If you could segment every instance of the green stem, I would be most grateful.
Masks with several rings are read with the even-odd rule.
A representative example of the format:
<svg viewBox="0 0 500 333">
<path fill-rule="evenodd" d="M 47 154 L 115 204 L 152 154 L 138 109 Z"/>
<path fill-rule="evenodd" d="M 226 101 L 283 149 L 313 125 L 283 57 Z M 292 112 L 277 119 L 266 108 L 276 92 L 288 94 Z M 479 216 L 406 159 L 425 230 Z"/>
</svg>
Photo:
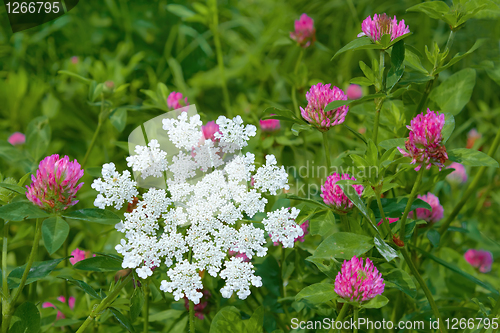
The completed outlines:
<svg viewBox="0 0 500 333">
<path fill-rule="evenodd" d="M 101 301 L 99 305 L 95 305 L 93 309 L 85 321 L 80 327 L 76 333 L 81 333 L 85 332 L 86 328 L 93 322 L 95 318 L 101 314 L 115 299 L 118 295 L 121 290 L 132 280 L 133 275 L 131 272 L 121 283 L 117 285 L 109 295 Z"/>
<path fill-rule="evenodd" d="M 392 236 L 393 236 L 389 221 L 386 217 L 385 215 L 381 201 L 380 195 L 380 191 L 376 190 L 378 191 L 375 191 L 376 195 L 377 204 L 381 214 L 383 223 L 382 224 L 383 226 L 386 230 L 388 235 L 390 235 L 390 239 L 392 240 Z"/>
<path fill-rule="evenodd" d="M 354 309 L 354 323 L 357 323 L 358 322 L 359 314 L 359 308 L 355 306 Z M 358 333 L 358 331 L 357 324 L 353 330 L 353 333 Z"/>
<path fill-rule="evenodd" d="M 281 293 L 282 297 L 286 298 L 286 289 L 284 276 L 284 265 L 286 257 L 286 253 L 285 250 L 286 250 L 282 245 L 281 248 L 281 257 L 280 274 L 282 281 L 281 287 L 282 287 Z"/>
<path fill-rule="evenodd" d="M 350 232 L 350 226 L 349 221 L 347 215 L 343 214 L 340 214 L 340 218 L 342 226 L 345 232 Z"/>
<path fill-rule="evenodd" d="M 425 169 L 425 168 L 426 167 L 422 166 L 417 175 L 417 178 L 412 189 L 411 193 L 409 198 L 402 218 L 400 223 L 400 231 L 399 233 L 401 241 L 405 242 L 405 234 L 406 222 L 409 212 L 410 214 L 412 204 L 416 196 L 418 191 L 418 187 L 419 187 L 422 180 Z"/>
<path fill-rule="evenodd" d="M 464 194 L 459 202 L 441 226 L 439 232 L 442 236 L 447 230 L 449 226 L 454 219 L 458 214 L 472 194 L 477 192 L 476 189 L 479 183 L 482 179 L 483 175 L 487 168 L 486 166 L 482 166 L 479 170 L 474 179 Z M 493 142 L 488 152 L 488 156 L 493 157 L 500 144 L 500 129 L 499 129 Z"/>
<path fill-rule="evenodd" d="M 372 141 L 376 144 L 377 144 L 378 132 L 378 128 L 379 126 L 381 109 L 384 101 L 384 98 L 380 98 L 376 103 L 375 117 L 374 122 L 374 127 L 372 135 Z"/>
<path fill-rule="evenodd" d="M 149 320 L 149 287 L 148 282 L 145 282 L 144 285 L 144 296 L 145 302 L 143 311 L 144 323 L 143 329 L 144 333 L 148 333 L 149 332 L 148 328 Z"/>
<path fill-rule="evenodd" d="M 411 259 L 410 256 L 405 247 L 401 248 L 401 252 L 404 258 L 412 273 L 417 280 L 425 295 L 430 305 L 435 317 L 440 321 L 438 322 L 444 323 L 442 319 L 439 311 L 431 293 L 425 282 L 419 273 Z M 440 333 L 447 333 L 447 329 L 446 329 L 445 325 L 440 325 Z"/>
<path fill-rule="evenodd" d="M 454 40 L 455 32 L 452 30 L 451 30 L 449 35 L 445 49 L 445 51 L 448 50 L 450 50 Z"/>
<path fill-rule="evenodd" d="M 194 305 L 193 301 L 190 300 L 189 303 L 189 319 L 190 333 L 195 333 L 195 326 Z"/>
<path fill-rule="evenodd" d="M 335 322 L 342 321 L 347 313 L 349 306 L 348 304 L 344 303 L 341 310 L 336 319 Z M 329 333 L 333 333 L 337 331 L 334 329 L 336 328 L 332 327 L 329 332 Z"/>
<path fill-rule="evenodd" d="M 8 221 L 4 221 L 3 239 L 2 248 L 2 314 L 3 318 L 2 322 L 5 322 L 5 317 L 9 309 L 9 293 L 7 275 L 7 264 L 8 244 L 8 240 L 9 226 Z M 8 328 L 4 328 L 4 326 L 2 323 L 2 332 L 6 332 Z"/>
<path fill-rule="evenodd" d="M 10 325 L 11 318 L 13 313 L 15 309 L 14 306 L 19 298 L 26 283 L 28 276 L 36 255 L 41 236 L 41 225 L 42 223 L 40 219 L 37 219 L 34 239 L 33 245 L 24 271 L 18 288 L 15 291 L 11 300 L 7 302 L 7 307 L 5 310 L 2 325 L 2 332 L 7 332 Z"/>
<path fill-rule="evenodd" d="M 329 174 L 331 166 L 330 149 L 329 145 L 328 136 L 327 135 L 328 131 L 326 131 L 322 133 L 323 135 L 323 143 L 325 151 L 327 171 L 327 174 Z"/>
<path fill-rule="evenodd" d="M 103 121 L 105 117 L 104 98 L 104 94 L 101 94 L 101 110 L 98 119 L 98 124 L 93 136 L 91 143 L 87 150 L 84 158 L 81 164 L 82 169 L 86 165 L 88 158 L 96 142 L 99 133 L 102 126 Z"/>
<path fill-rule="evenodd" d="M 214 39 L 214 45 L 215 43 L 217 61 L 220 73 L 221 85 L 222 87 L 223 97 L 228 117 L 232 117 L 232 113 L 229 96 L 225 74 L 225 70 L 224 65 L 223 56 L 218 28 L 219 24 L 218 15 L 217 0 L 208 0 L 212 13 L 212 21 L 211 28 Z"/>
<path fill-rule="evenodd" d="M 300 111 L 297 100 L 296 96 L 296 92 L 297 86 L 294 84 L 292 87 L 291 94 L 292 100 L 294 107 L 294 109 L 298 118 L 301 118 Z M 297 72 L 298 74 L 298 69 L 302 59 L 304 53 L 304 49 L 302 48 L 301 47 L 300 52 L 297 61 L 294 68 L 294 80 L 296 80 Z"/>
</svg>

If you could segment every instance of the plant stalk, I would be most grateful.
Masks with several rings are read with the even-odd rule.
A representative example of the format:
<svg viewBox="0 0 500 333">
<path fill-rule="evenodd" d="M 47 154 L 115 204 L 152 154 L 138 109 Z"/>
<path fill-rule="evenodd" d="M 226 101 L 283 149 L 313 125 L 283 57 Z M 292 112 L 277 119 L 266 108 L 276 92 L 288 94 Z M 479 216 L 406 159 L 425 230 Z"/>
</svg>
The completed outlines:
<svg viewBox="0 0 500 333">
<path fill-rule="evenodd" d="M 118 295 L 121 290 L 132 280 L 133 275 L 131 272 L 120 284 L 116 286 L 110 294 L 99 303 L 99 305 L 95 305 L 93 309 L 85 321 L 80 327 L 76 333 L 81 333 L 85 332 L 86 328 L 93 322 L 95 318 L 101 314 L 115 299 Z"/>
<path fill-rule="evenodd" d="M 149 320 L 149 285 L 147 281 L 145 284 L 144 282 L 144 291 L 145 303 L 143 311 L 144 322 L 143 327 L 143 331 L 144 333 L 148 333 L 149 332 L 148 328 Z"/>
<path fill-rule="evenodd" d="M 389 220 L 386 218 L 381 201 L 380 195 L 380 191 L 377 190 L 376 192 L 375 190 L 377 203 L 382 217 L 382 224 L 383 226 L 386 230 L 388 235 L 390 235 L 390 239 L 392 240 L 393 234 L 390 225 Z"/>
<path fill-rule="evenodd" d="M 344 303 L 341 310 L 336 319 L 335 322 L 342 321 L 347 313 L 349 306 L 348 304 Z M 329 332 L 330 333 L 334 333 L 336 332 L 335 328 L 332 327 Z"/>
<path fill-rule="evenodd" d="M 326 131 L 322 133 L 323 135 L 323 143 L 325 151 L 327 171 L 327 175 L 329 175 L 330 170 L 331 166 L 330 149 L 329 145 L 328 136 L 327 135 L 328 131 Z"/>
<path fill-rule="evenodd" d="M 297 86 L 294 84 L 292 87 L 291 94 L 292 100 L 297 117 L 299 118 L 301 117 L 297 99 L 296 94 Z M 294 68 L 294 79 L 295 79 L 298 73 L 298 69 L 302 59 L 304 53 L 304 49 L 302 48 L 301 47 L 300 52 L 297 61 Z"/>
<path fill-rule="evenodd" d="M 447 333 L 447 330 L 442 319 L 439 311 L 431 293 L 425 282 L 419 273 L 411 259 L 411 258 L 405 247 L 400 249 L 405 260 L 413 275 L 414 275 L 423 291 L 430 305 L 435 317 L 439 320 L 440 323 L 443 323 L 443 325 L 440 325 L 440 333 Z"/>
<path fill-rule="evenodd" d="M 195 333 L 195 322 L 194 309 L 194 305 L 193 301 L 190 300 L 189 303 L 189 319 L 190 333 Z"/>
<path fill-rule="evenodd" d="M 356 305 L 354 308 L 354 323 L 357 323 L 358 322 L 359 314 L 359 309 Z M 358 329 L 357 325 L 355 325 L 353 331 L 353 333 L 358 333 Z"/>
<path fill-rule="evenodd" d="M 491 311 L 489 316 L 488 317 L 490 320 L 491 322 L 491 319 L 495 318 L 500 310 L 500 297 L 499 297 L 496 302 L 495 306 L 494 307 Z M 483 329 L 479 332 L 482 333 L 486 332 L 486 329 L 483 324 Z"/>
<path fill-rule="evenodd" d="M 104 98 L 104 94 L 101 94 L 101 110 L 98 119 L 98 124 L 93 136 L 92 140 L 87 150 L 84 158 L 81 164 L 82 169 L 83 169 L 87 162 L 89 156 L 95 144 L 103 122 L 103 118 L 105 118 Z"/>
<path fill-rule="evenodd" d="M 417 195 L 418 189 L 422 180 L 425 168 L 422 166 L 417 175 L 417 178 L 412 189 L 411 193 L 406 206 L 405 209 L 403 216 L 401 220 L 400 230 L 399 234 L 402 241 L 405 242 L 405 235 L 406 221 L 409 214 L 410 213 L 412 204 L 414 200 Z"/>
<path fill-rule="evenodd" d="M 350 226 L 349 221 L 347 215 L 343 214 L 339 214 L 342 226 L 345 232 L 350 232 Z"/>
<path fill-rule="evenodd" d="M 4 221 L 3 239 L 2 248 L 2 314 L 3 318 L 2 322 L 6 321 L 5 320 L 5 316 L 9 310 L 9 298 L 10 298 L 8 286 L 7 267 L 8 242 L 8 238 L 9 226 L 8 221 Z M 2 332 L 6 331 L 2 324 Z"/>
</svg>

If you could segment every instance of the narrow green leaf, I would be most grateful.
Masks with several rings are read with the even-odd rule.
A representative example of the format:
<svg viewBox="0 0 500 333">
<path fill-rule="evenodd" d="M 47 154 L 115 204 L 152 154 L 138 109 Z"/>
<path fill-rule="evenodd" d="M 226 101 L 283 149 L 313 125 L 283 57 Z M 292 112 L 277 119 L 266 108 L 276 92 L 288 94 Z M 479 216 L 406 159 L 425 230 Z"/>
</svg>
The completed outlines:
<svg viewBox="0 0 500 333">
<path fill-rule="evenodd" d="M 37 281 L 45 277 L 53 271 L 59 263 L 67 258 L 60 258 L 57 259 L 39 262 L 34 262 L 28 274 L 28 277 L 26 283 L 27 284 Z M 8 277 L 8 285 L 9 289 L 12 289 L 18 287 L 26 266 L 27 265 L 23 265 L 12 270 Z"/>
<path fill-rule="evenodd" d="M 398 255 L 395 249 L 394 249 L 390 246 L 378 235 L 376 235 L 374 239 L 374 242 L 375 246 L 381 255 L 389 262 L 398 257 Z"/>
<path fill-rule="evenodd" d="M 42 235 L 44 242 L 45 247 L 50 255 L 56 252 L 63 244 L 69 234 L 70 227 L 66 221 L 62 218 L 58 216 L 54 216 L 44 220 L 42 226 Z"/>
<path fill-rule="evenodd" d="M 335 291 L 335 286 L 330 283 L 317 283 L 306 287 L 299 292 L 295 297 L 295 301 L 301 301 L 307 304 L 308 306 L 313 307 L 316 305 L 328 302 L 338 297 Z"/>
<path fill-rule="evenodd" d="M 70 277 L 60 277 L 58 278 L 66 280 L 74 285 L 92 297 L 96 299 L 101 299 L 100 295 L 89 285 L 85 282 L 80 280 L 74 279 Z"/>
<path fill-rule="evenodd" d="M 93 81 L 92 80 L 81 76 L 75 73 L 68 71 L 64 70 L 60 70 L 59 69 L 58 74 L 63 75 L 67 75 L 75 78 L 79 80 L 84 83 L 89 84 Z"/>
<path fill-rule="evenodd" d="M 331 111 L 345 105 L 347 105 L 351 102 L 348 100 L 336 100 L 332 102 L 328 104 L 327 104 L 324 110 L 325 112 L 330 111 Z"/>
<path fill-rule="evenodd" d="M 107 210 L 96 208 L 86 208 L 79 210 L 70 212 L 64 215 L 65 219 L 66 218 L 81 220 L 96 223 L 108 225 L 114 225 L 120 222 L 121 218 L 112 212 Z"/>
<path fill-rule="evenodd" d="M 39 208 L 30 202 L 24 201 L 17 202 L 13 202 L 6 205 L 0 207 L 0 218 L 11 221 L 22 221 L 25 219 L 44 218 L 49 217 L 49 214 Z"/>
<path fill-rule="evenodd" d="M 370 224 L 379 234 L 379 231 L 377 227 L 372 220 L 364 203 L 361 199 L 358 194 L 351 185 L 345 185 L 339 184 L 338 186 L 341 188 L 344 193 L 359 210 L 363 215 L 370 223 Z"/>
<path fill-rule="evenodd" d="M 411 297 L 415 298 L 417 294 L 416 286 L 413 280 L 409 274 L 403 270 L 396 268 L 387 273 L 383 276 L 386 288 L 396 288 L 402 291 Z"/>
<path fill-rule="evenodd" d="M 113 307 L 110 307 L 109 309 L 113 315 L 115 317 L 122 327 L 124 327 L 128 332 L 133 333 L 135 332 L 135 330 L 132 324 L 129 319 L 125 316 L 117 309 Z"/>
<path fill-rule="evenodd" d="M 445 116 L 445 123 L 442 130 L 443 142 L 444 143 L 446 143 L 449 138 L 453 132 L 453 131 L 455 128 L 455 120 L 453 115 L 449 113 L 446 113 Z"/>
<path fill-rule="evenodd" d="M 381 308 L 386 305 L 389 301 L 388 298 L 382 295 L 377 295 L 377 296 L 366 303 L 361 305 L 362 308 L 369 308 L 376 309 Z"/>
<path fill-rule="evenodd" d="M 428 1 L 416 5 L 409 8 L 405 11 L 421 12 L 434 19 L 438 19 L 442 20 L 446 22 L 445 15 L 451 10 L 446 3 L 442 1 Z"/>
<path fill-rule="evenodd" d="M 111 257 L 107 256 L 98 256 L 82 260 L 76 263 L 73 267 L 80 270 L 87 271 L 106 272 L 113 271 L 117 271 L 122 269 L 122 265 L 121 261 Z"/>
<path fill-rule="evenodd" d="M 376 44 L 373 43 L 369 37 L 358 37 L 343 47 L 338 51 L 334 55 L 331 60 L 335 58 L 339 55 L 345 52 L 350 50 L 371 49 L 380 49 L 384 48 L 380 45 Z"/>
<path fill-rule="evenodd" d="M 432 229 L 427 232 L 427 237 L 432 245 L 434 247 L 438 247 L 440 240 L 440 236 L 439 232 L 434 229 Z"/>
</svg>

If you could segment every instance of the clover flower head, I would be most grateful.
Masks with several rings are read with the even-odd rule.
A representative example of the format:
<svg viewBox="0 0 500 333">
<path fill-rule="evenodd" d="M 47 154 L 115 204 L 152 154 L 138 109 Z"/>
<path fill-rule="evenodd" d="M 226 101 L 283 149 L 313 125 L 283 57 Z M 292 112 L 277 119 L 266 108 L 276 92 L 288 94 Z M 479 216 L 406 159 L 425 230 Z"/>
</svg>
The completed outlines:
<svg viewBox="0 0 500 333">
<path fill-rule="evenodd" d="M 68 305 L 71 310 L 73 310 L 74 309 L 76 300 L 75 299 L 72 295 L 70 298 L 69 296 Z M 46 308 L 51 307 L 55 309 L 57 309 L 57 307 L 53 304 L 49 302 L 45 302 L 42 304 L 42 308 Z M 64 319 L 65 317 L 65 315 L 60 311 L 57 312 L 56 320 Z M 63 303 L 66 303 L 66 299 L 64 296 L 60 296 L 56 299 L 59 301 Z"/>
<path fill-rule="evenodd" d="M 267 119 L 265 120 L 260 120 L 260 127 L 263 132 L 274 132 L 279 130 L 280 128 L 280 121 L 277 119 Z"/>
<path fill-rule="evenodd" d="M 355 255 L 350 261 L 345 260 L 342 265 L 341 270 L 337 275 L 335 281 L 335 292 L 342 298 L 349 301 L 353 301 L 361 303 L 369 300 L 383 293 L 385 286 L 382 276 L 369 258 L 368 257 L 364 263 L 362 258 L 357 258 Z"/>
<path fill-rule="evenodd" d="M 349 100 L 355 100 L 361 98 L 363 95 L 363 91 L 361 87 L 361 86 L 355 84 L 351 84 L 347 89 L 346 93 Z"/>
<path fill-rule="evenodd" d="M 396 16 L 392 19 L 384 13 L 380 15 L 378 14 L 374 14 L 373 19 L 369 16 L 362 22 L 362 33 L 358 34 L 358 37 L 367 36 L 373 41 L 375 42 L 381 39 L 383 35 L 388 34 L 391 36 L 391 41 L 410 32 L 409 27 L 405 25 L 404 20 L 397 22 Z"/>
<path fill-rule="evenodd" d="M 188 105 L 188 101 L 186 96 L 183 101 L 183 93 L 172 91 L 167 98 L 167 104 L 168 108 L 173 110 L 181 108 Z"/>
<path fill-rule="evenodd" d="M 416 219 L 424 220 L 430 223 L 434 223 L 442 219 L 444 215 L 444 208 L 440 203 L 439 198 L 430 192 L 425 195 L 418 195 L 417 198 L 422 200 L 426 202 L 431 206 L 431 210 L 424 208 L 416 208 Z M 408 214 L 408 216 L 413 219 L 415 219 L 413 211 Z"/>
<path fill-rule="evenodd" d="M 77 248 L 71 252 L 71 256 L 73 256 L 74 257 L 69 259 L 69 260 L 72 265 L 74 265 L 78 262 L 85 259 L 86 257 L 86 252 Z"/>
<path fill-rule="evenodd" d="M 331 84 L 326 84 L 318 83 L 317 85 L 313 85 L 306 94 L 306 98 L 309 103 L 305 109 L 300 106 L 302 117 L 307 121 L 318 128 L 321 131 L 327 131 L 329 128 L 343 123 L 348 112 L 349 108 L 347 105 L 341 106 L 335 109 L 329 111 L 325 111 L 326 106 L 333 101 L 342 100 L 347 100 L 347 97 L 341 89 L 335 86 L 330 88 Z"/>
<path fill-rule="evenodd" d="M 203 138 L 206 140 L 210 140 L 215 141 L 215 133 L 219 132 L 219 125 L 216 124 L 215 121 L 210 121 L 200 127 L 202 127 Z"/>
<path fill-rule="evenodd" d="M 491 252 L 484 250 L 469 249 L 464 255 L 465 260 L 474 267 L 479 269 L 479 272 L 486 273 L 491 271 L 491 267 L 493 263 L 493 256 Z"/>
<path fill-rule="evenodd" d="M 27 187 L 26 195 L 29 200 L 36 205 L 48 211 L 62 211 L 77 203 L 76 194 L 83 185 L 83 183 L 76 184 L 84 173 L 79 163 L 75 160 L 72 163 L 67 155 L 60 159 L 58 153 L 44 158 L 40 163 L 35 177 L 34 175 L 31 176 L 32 184 Z"/>
<path fill-rule="evenodd" d="M 458 184 L 467 182 L 468 178 L 467 172 L 464 165 L 456 162 L 453 162 L 450 166 L 446 167 L 449 168 L 454 169 L 454 171 L 447 175 L 446 179 L 452 183 L 458 183 Z"/>
<path fill-rule="evenodd" d="M 428 109 L 425 115 L 422 113 L 416 116 L 407 127 L 410 131 L 409 136 L 405 144 L 406 151 L 400 147 L 397 148 L 403 156 L 412 158 L 411 164 L 417 164 L 416 171 L 420 170 L 421 166 L 425 165 L 428 170 L 434 164 L 441 170 L 448 157 L 445 146 L 442 143 L 443 139 L 442 130 L 445 123 L 445 115 L 432 111 Z"/>
<path fill-rule="evenodd" d="M 12 145 L 15 145 L 13 146 L 24 144 L 26 141 L 26 136 L 22 133 L 18 132 L 14 132 L 14 133 L 10 135 L 7 141 Z"/>
<path fill-rule="evenodd" d="M 295 30 L 292 32 L 290 32 L 290 38 L 295 41 L 296 41 L 299 46 L 306 48 L 312 45 L 316 39 L 315 36 L 314 20 L 304 13 L 300 16 L 299 20 L 295 20 L 294 26 Z"/>
<path fill-rule="evenodd" d="M 346 213 L 353 208 L 353 204 L 351 201 L 343 191 L 340 186 L 335 183 L 341 180 L 356 180 L 356 177 L 350 177 L 349 174 L 345 174 L 333 173 L 332 175 L 328 176 L 326 182 L 321 187 L 321 196 L 325 204 L 331 206 L 340 213 Z M 364 189 L 363 185 L 352 185 L 345 187 L 349 190 L 354 189 L 358 195 L 361 195 Z"/>
<path fill-rule="evenodd" d="M 169 148 L 169 155 L 156 152 L 150 157 L 151 150 L 157 148 L 156 142 L 140 149 L 146 150 L 143 164 L 129 158 L 130 165 L 134 168 L 140 163 L 142 173 L 150 173 L 160 165 L 167 170 L 165 174 L 168 190 L 151 188 L 138 199 L 137 184 L 130 179 L 130 174 L 126 169 L 121 176 L 115 169 L 114 164 L 103 166 L 102 179 L 95 180 L 93 186 L 99 193 L 95 206 L 102 207 L 115 204 L 119 208 L 126 201 L 130 203 L 122 221 L 114 226 L 124 236 L 115 247 L 116 251 L 123 256 L 122 267 L 133 269 L 142 280 L 153 275 L 154 268 L 165 264 L 167 279 L 161 282 L 161 290 L 172 293 L 176 301 L 185 297 L 197 304 L 201 303 L 203 284 L 200 274 L 204 271 L 214 277 L 218 276 L 227 281 L 221 290 L 223 297 L 231 297 L 235 292 L 240 299 L 249 296 L 251 286 L 262 286 L 261 278 L 255 275 L 254 266 L 249 262 L 254 256 L 263 257 L 267 252 L 265 235 L 270 234 L 272 241 L 280 241 L 287 247 L 293 247 L 295 239 L 303 235 L 304 230 L 294 221 L 300 211 L 295 208 L 268 211 L 262 222 L 263 228 L 258 228 L 243 219 L 253 217 L 258 213 L 266 213 L 267 200 L 264 196 L 265 192 L 273 193 L 288 188 L 286 172 L 273 155 L 266 156 L 266 164 L 256 168 L 255 156 L 248 152 L 244 155 L 231 153 L 247 145 L 247 141 L 257 132 L 255 126 L 243 124 L 241 117 L 231 119 L 221 116 L 212 126 L 217 125 L 219 129 L 212 131 L 214 140 L 205 140 L 212 135 L 203 134 L 202 124 L 198 115 L 190 116 L 183 111 L 178 117 L 166 119 L 162 123 L 168 139 L 173 146 Z M 252 178 L 256 180 L 252 189 L 248 184 Z M 239 255 L 227 257 L 230 252 Z"/>
</svg>

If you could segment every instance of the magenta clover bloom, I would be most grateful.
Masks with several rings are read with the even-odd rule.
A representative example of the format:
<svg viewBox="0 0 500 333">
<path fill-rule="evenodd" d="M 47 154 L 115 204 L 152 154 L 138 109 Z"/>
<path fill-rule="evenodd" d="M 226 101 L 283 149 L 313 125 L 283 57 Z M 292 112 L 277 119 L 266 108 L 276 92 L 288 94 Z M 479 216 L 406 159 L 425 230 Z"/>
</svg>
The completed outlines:
<svg viewBox="0 0 500 333">
<path fill-rule="evenodd" d="M 302 117 L 307 121 L 318 128 L 322 132 L 329 130 L 329 128 L 343 123 L 350 107 L 346 105 L 340 107 L 329 111 L 325 111 L 326 106 L 333 101 L 342 100 L 347 100 L 347 97 L 341 89 L 335 86 L 330 89 L 331 84 L 325 84 L 319 83 L 316 85 L 312 86 L 306 94 L 306 98 L 308 102 L 308 106 L 304 109 L 300 106 Z"/>
<path fill-rule="evenodd" d="M 389 224 L 395 223 L 395 222 L 399 221 L 399 218 L 387 218 L 387 219 L 389 222 Z M 378 226 L 382 225 L 382 224 L 384 221 L 384 219 L 381 219 L 378 224 Z"/>
<path fill-rule="evenodd" d="M 417 197 L 422 200 L 426 202 L 431 206 L 431 210 L 424 208 L 416 208 L 416 219 L 424 220 L 430 223 L 434 223 L 442 219 L 444 215 L 444 209 L 440 202 L 438 197 L 433 194 L 429 192 L 425 195 L 418 195 Z M 408 216 L 413 219 L 415 219 L 414 215 L 412 210 Z"/>
<path fill-rule="evenodd" d="M 453 162 L 450 166 L 446 167 L 449 168 L 454 169 L 454 171 L 450 173 L 450 174 L 446 176 L 447 180 L 451 182 L 452 183 L 466 183 L 468 178 L 467 173 L 465 166 L 459 163 L 455 162 Z"/>
<path fill-rule="evenodd" d="M 353 100 L 355 100 L 360 98 L 363 96 L 363 92 L 361 86 L 355 84 L 351 84 L 346 91 L 348 99 Z"/>
<path fill-rule="evenodd" d="M 422 165 L 426 165 L 426 169 L 430 169 L 433 163 L 441 169 L 448 158 L 446 147 L 442 143 L 443 138 L 442 134 L 442 130 L 445 123 L 445 115 L 432 111 L 428 109 L 425 115 L 422 113 L 416 116 L 407 127 L 410 131 L 409 136 L 405 144 L 406 151 L 398 146 L 398 150 L 406 157 L 412 158 L 411 164 L 419 163 L 415 170 L 419 171 Z"/>
<path fill-rule="evenodd" d="M 71 310 L 73 310 L 75 306 L 75 298 L 71 296 L 72 297 L 69 297 L 68 305 Z M 57 307 L 53 304 L 49 302 L 45 302 L 42 304 L 42 308 L 46 308 L 51 307 L 55 309 L 57 309 Z M 56 320 L 64 319 L 65 318 L 64 314 L 60 311 L 57 312 Z M 56 299 L 59 301 L 63 303 L 67 302 L 64 296 L 60 296 Z"/>
<path fill-rule="evenodd" d="M 83 176 L 84 172 L 77 161 L 70 162 L 68 155 L 60 159 L 58 154 L 54 154 L 43 159 L 40 163 L 35 177 L 34 175 L 31 176 L 32 182 L 31 186 L 26 186 L 28 190 L 26 193 L 27 198 L 36 205 L 44 209 L 51 211 L 57 211 L 64 210 L 76 204 L 79 200 L 75 200 L 77 191 L 83 186 L 83 183 L 77 184 L 80 178 Z"/>
<path fill-rule="evenodd" d="M 480 272 L 485 273 L 490 272 L 493 261 L 493 257 L 491 252 L 483 250 L 469 249 L 464 255 L 465 260 L 474 267 L 479 269 Z"/>
<path fill-rule="evenodd" d="M 380 40 L 384 34 L 389 34 L 391 37 L 391 41 L 406 34 L 410 32 L 409 27 L 405 25 L 404 20 L 397 22 L 396 16 L 392 19 L 384 13 L 383 15 L 374 14 L 373 19 L 369 16 L 362 22 L 362 32 L 357 37 L 368 36 L 372 41 L 376 42 Z"/>
<path fill-rule="evenodd" d="M 188 101 L 186 96 L 183 101 L 183 93 L 172 91 L 167 98 L 167 104 L 168 108 L 173 109 L 178 109 L 188 105 Z"/>
<path fill-rule="evenodd" d="M 16 132 L 9 136 L 9 137 L 7 141 L 12 145 L 20 145 L 25 143 L 26 142 L 26 138 L 24 134 L 19 132 Z"/>
<path fill-rule="evenodd" d="M 364 302 L 369 300 L 383 293 L 385 286 L 382 276 L 369 258 L 366 259 L 366 263 L 364 265 L 363 258 L 359 259 L 355 256 L 347 262 L 346 259 L 342 265 L 341 270 L 337 275 L 335 281 L 335 292 L 342 298 L 349 301 Z"/>
<path fill-rule="evenodd" d="M 280 128 L 280 121 L 277 119 L 268 119 L 264 120 L 259 120 L 261 129 L 264 132 L 274 132 L 279 130 Z"/>
<path fill-rule="evenodd" d="M 326 182 L 321 187 L 321 196 L 325 204 L 331 206 L 339 212 L 344 214 L 348 212 L 353 208 L 353 204 L 344 193 L 340 187 L 340 186 L 335 184 L 340 180 L 355 180 L 357 178 L 351 177 L 347 174 L 343 174 L 333 173 L 332 175 L 328 176 Z M 361 195 L 364 189 L 363 185 L 351 185 L 358 195 Z M 351 187 L 347 187 L 348 190 L 351 190 Z"/>
<path fill-rule="evenodd" d="M 215 133 L 219 132 L 220 134 L 219 125 L 214 122 L 216 121 L 211 121 L 209 122 L 208 122 L 204 125 L 201 126 L 203 135 L 205 140 L 209 140 L 216 141 L 215 137 Z"/>
<path fill-rule="evenodd" d="M 314 20 L 304 13 L 301 15 L 299 20 L 295 20 L 295 31 L 290 32 L 290 38 L 298 43 L 299 46 L 306 48 L 313 44 L 315 40 L 315 35 Z"/>
<path fill-rule="evenodd" d="M 73 256 L 74 257 L 69 259 L 69 260 L 72 265 L 74 265 L 78 262 L 85 259 L 86 257 L 86 252 L 77 248 L 71 252 L 71 256 Z"/>
</svg>

